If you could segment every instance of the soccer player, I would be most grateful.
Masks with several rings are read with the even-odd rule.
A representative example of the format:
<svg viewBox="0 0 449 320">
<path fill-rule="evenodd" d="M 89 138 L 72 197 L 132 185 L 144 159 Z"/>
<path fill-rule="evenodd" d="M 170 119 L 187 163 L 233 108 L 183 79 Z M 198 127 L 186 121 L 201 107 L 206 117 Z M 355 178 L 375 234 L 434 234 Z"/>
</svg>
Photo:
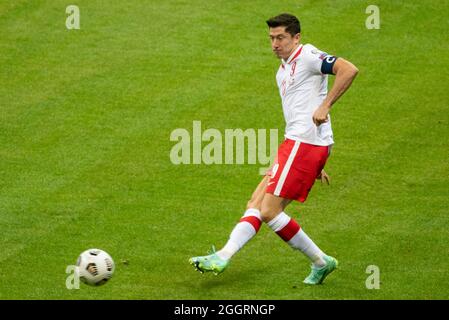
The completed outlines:
<svg viewBox="0 0 449 320">
<path fill-rule="evenodd" d="M 322 52 L 312 45 L 301 43 L 300 22 L 294 15 L 284 13 L 267 20 L 272 50 L 281 61 L 276 77 L 286 125 L 285 139 L 278 149 L 277 158 L 269 174 L 263 178 L 248 203 L 247 209 L 240 221 L 233 229 L 225 246 L 220 250 L 205 256 L 193 257 L 188 261 L 200 272 L 211 272 L 218 274 L 226 269 L 232 256 L 242 248 L 258 231 L 263 221 L 286 242 L 293 248 L 301 252 L 311 260 L 311 272 L 303 282 L 307 284 L 321 284 L 326 277 L 337 268 L 338 262 L 335 258 L 326 254 L 313 242 L 296 221 L 283 211 L 292 200 L 304 202 L 316 179 L 320 178 L 326 180 L 327 176 L 323 170 L 334 141 L 331 126 L 330 111 L 332 106 L 349 87 L 359 70 L 347 60 Z M 329 93 L 327 87 L 328 73 L 337 76 Z"/>
</svg>

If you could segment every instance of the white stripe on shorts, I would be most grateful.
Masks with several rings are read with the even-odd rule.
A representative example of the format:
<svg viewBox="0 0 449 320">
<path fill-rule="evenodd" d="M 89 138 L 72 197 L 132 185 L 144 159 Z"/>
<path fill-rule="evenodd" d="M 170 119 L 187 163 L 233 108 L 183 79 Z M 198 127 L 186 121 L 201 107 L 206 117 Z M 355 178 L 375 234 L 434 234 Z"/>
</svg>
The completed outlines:
<svg viewBox="0 0 449 320">
<path fill-rule="evenodd" d="M 284 167 L 276 187 L 274 193 L 272 193 L 276 196 L 279 196 L 290 169 L 290 168 L 298 150 L 300 145 L 300 141 L 295 141 L 295 143 Z"/>
</svg>

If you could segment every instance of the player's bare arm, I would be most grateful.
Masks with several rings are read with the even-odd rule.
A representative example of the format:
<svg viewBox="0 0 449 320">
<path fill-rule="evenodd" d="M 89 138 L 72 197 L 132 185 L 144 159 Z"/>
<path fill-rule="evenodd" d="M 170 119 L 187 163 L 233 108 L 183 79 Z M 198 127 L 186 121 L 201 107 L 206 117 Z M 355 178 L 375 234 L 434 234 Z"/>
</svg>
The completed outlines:
<svg viewBox="0 0 449 320">
<path fill-rule="evenodd" d="M 352 82 L 358 73 L 358 68 L 356 67 L 350 62 L 342 58 L 338 58 L 335 63 L 333 67 L 333 72 L 336 76 L 334 83 L 326 98 L 323 102 L 315 112 L 313 116 L 313 120 L 316 125 L 319 125 L 327 121 L 329 112 L 332 106 L 344 93 L 350 86 Z"/>
</svg>

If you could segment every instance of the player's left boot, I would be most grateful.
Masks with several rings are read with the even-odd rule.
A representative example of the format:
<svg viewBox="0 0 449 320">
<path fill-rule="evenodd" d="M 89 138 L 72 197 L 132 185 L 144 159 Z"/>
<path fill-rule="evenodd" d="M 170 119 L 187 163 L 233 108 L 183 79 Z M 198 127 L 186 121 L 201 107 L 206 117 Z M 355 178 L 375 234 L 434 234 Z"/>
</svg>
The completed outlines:
<svg viewBox="0 0 449 320">
<path fill-rule="evenodd" d="M 311 285 L 321 284 L 328 275 L 338 267 L 338 261 L 334 258 L 330 256 L 325 255 L 323 258 L 326 263 L 326 265 L 320 268 L 318 268 L 312 265 L 312 269 L 311 272 L 307 278 L 305 278 L 303 282 L 307 284 L 313 284 Z"/>
<path fill-rule="evenodd" d="M 189 263 L 194 266 L 196 270 L 200 271 L 201 273 L 208 272 L 212 272 L 217 275 L 223 272 L 229 264 L 229 260 L 225 260 L 219 257 L 215 252 L 215 248 L 213 246 L 211 255 L 203 256 L 193 257 L 189 259 Z"/>
</svg>

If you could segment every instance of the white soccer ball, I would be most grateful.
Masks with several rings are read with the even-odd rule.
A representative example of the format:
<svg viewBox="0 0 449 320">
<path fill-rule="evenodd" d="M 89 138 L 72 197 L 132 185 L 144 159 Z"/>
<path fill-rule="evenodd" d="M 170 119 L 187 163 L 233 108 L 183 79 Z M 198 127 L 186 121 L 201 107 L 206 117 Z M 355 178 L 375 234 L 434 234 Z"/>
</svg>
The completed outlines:
<svg viewBox="0 0 449 320">
<path fill-rule="evenodd" d="M 100 249 L 88 249 L 80 254 L 76 264 L 79 269 L 79 276 L 81 281 L 89 285 L 95 286 L 99 286 L 104 284 L 112 277 L 115 267 L 114 261 L 108 253 Z"/>
</svg>

